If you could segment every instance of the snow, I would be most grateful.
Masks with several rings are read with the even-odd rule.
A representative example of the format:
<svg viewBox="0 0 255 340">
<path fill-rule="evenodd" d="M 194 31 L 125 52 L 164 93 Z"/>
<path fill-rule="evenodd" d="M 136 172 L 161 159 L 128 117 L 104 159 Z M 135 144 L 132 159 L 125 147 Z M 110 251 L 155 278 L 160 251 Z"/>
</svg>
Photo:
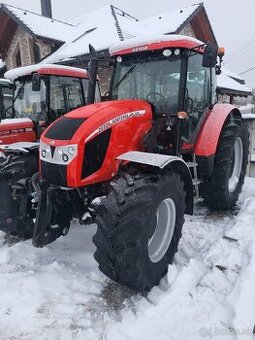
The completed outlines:
<svg viewBox="0 0 255 340">
<path fill-rule="evenodd" d="M 113 6 L 108 5 L 102 7 L 97 10 L 86 13 L 81 16 L 77 20 L 77 26 L 73 29 L 71 34 L 66 41 L 66 43 L 50 56 L 44 60 L 47 62 L 52 63 L 89 53 L 89 44 L 92 43 L 94 48 L 98 51 L 108 49 L 113 44 L 121 40 L 121 34 L 118 30 L 118 23 L 115 19 L 120 17 L 120 13 L 117 12 Z M 124 14 L 121 19 L 122 25 L 126 20 L 129 24 L 127 28 L 125 25 L 125 31 L 129 30 L 131 36 L 135 36 L 135 32 L 137 24 L 136 19 Z"/>
<path fill-rule="evenodd" d="M 80 68 L 73 67 L 60 65 L 50 64 L 44 63 L 40 63 L 38 64 L 32 65 L 16 68 L 8 71 L 4 74 L 5 78 L 9 79 L 9 80 L 13 81 L 19 77 L 25 76 L 30 74 L 34 72 L 37 72 L 42 69 L 51 69 L 55 70 L 57 69 L 61 70 L 65 70 L 73 72 L 76 71 L 80 73 L 83 72 L 85 77 L 87 76 L 87 72 L 84 70 Z"/>
<path fill-rule="evenodd" d="M 14 124 L 23 123 L 32 122 L 32 120 L 28 118 L 13 118 L 9 119 L 5 119 L 1 120 L 1 126 L 7 124 Z"/>
<path fill-rule="evenodd" d="M 231 78 L 233 78 L 233 79 L 238 81 L 243 84 L 245 83 L 245 80 L 243 78 L 229 70 L 224 67 L 221 68 L 221 69 L 224 74 Z"/>
<path fill-rule="evenodd" d="M 143 46 L 148 44 L 164 42 L 165 41 L 176 41 L 187 40 L 196 43 L 198 46 L 203 44 L 203 42 L 202 42 L 197 39 L 187 36 L 183 35 L 173 35 L 175 34 L 167 35 L 163 35 L 157 34 L 159 35 L 150 35 L 139 37 L 129 40 L 124 41 L 114 45 L 109 49 L 110 54 L 115 54 L 122 50 Z"/>
<path fill-rule="evenodd" d="M 78 56 L 89 53 L 88 47 L 91 42 L 97 51 L 108 49 L 113 45 L 122 41 L 130 38 L 174 32 L 189 18 L 200 5 L 190 6 L 180 10 L 173 11 L 157 16 L 138 21 L 137 19 L 133 17 L 113 6 L 108 5 L 93 11 L 83 14 L 74 20 L 75 27 L 72 28 L 71 33 L 66 39 L 66 43 L 44 61 L 52 63 L 71 59 Z"/>
<path fill-rule="evenodd" d="M 200 7 L 200 5 L 193 5 L 184 8 L 163 13 L 140 21 L 140 25 L 143 27 L 144 31 L 151 32 L 155 34 L 160 34 L 175 33 L 180 26 Z"/>
<path fill-rule="evenodd" d="M 227 73 L 223 73 L 226 71 L 223 69 L 221 74 L 217 76 L 217 88 L 219 89 L 224 93 L 226 89 L 242 92 L 247 95 L 251 94 L 252 90 L 251 88 L 244 86 L 246 85 L 241 84 L 228 75 L 228 71 Z"/>
<path fill-rule="evenodd" d="M 5 62 L 1 59 L 0 60 L 0 69 L 4 67 L 5 66 Z"/>
<path fill-rule="evenodd" d="M 253 339 L 252 332 L 255 320 L 255 296 L 254 292 L 255 272 L 255 179 L 247 178 L 236 210 L 224 213 L 211 212 L 202 206 L 196 206 L 194 216 L 187 216 L 183 229 L 183 235 L 173 264 L 169 266 L 169 271 L 158 287 L 154 287 L 149 294 L 143 296 L 112 282 L 99 272 L 93 256 L 95 249 L 91 239 L 96 230 L 95 225 L 81 226 L 74 221 L 68 235 L 41 249 L 33 248 L 30 240 L 17 242 L 0 231 L 0 284 L 1 290 L 0 317 L 0 329 L 5 339 L 39 339 L 134 340 L 142 339 L 153 340 L 195 340 L 211 338 L 218 340 L 233 340 L 242 339 L 235 334 L 246 334 L 245 339 Z"/>
<path fill-rule="evenodd" d="M 42 15 L 22 9 L 9 5 L 3 4 L 2 6 L 6 8 L 13 15 L 30 29 L 32 33 L 40 37 L 44 37 L 63 42 L 65 42 L 66 37 L 73 26 L 72 24 L 71 24 L 54 19 L 42 16 Z"/>
</svg>

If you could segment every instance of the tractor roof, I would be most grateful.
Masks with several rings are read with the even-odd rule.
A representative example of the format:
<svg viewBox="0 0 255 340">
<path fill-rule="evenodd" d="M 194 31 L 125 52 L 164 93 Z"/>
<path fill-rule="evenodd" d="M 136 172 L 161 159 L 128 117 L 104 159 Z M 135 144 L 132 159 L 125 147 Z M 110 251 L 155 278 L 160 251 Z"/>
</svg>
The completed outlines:
<svg viewBox="0 0 255 340">
<path fill-rule="evenodd" d="M 5 78 L 6 78 L 12 81 L 20 77 L 26 76 L 36 72 L 40 74 L 43 74 L 65 76 L 83 78 L 87 78 L 87 72 L 83 69 L 65 66 L 61 65 L 49 64 L 35 64 L 37 65 L 33 65 L 22 67 L 16 68 L 12 70 L 7 71 L 5 74 Z"/>
<path fill-rule="evenodd" d="M 202 42 L 194 38 L 182 35 L 159 35 L 155 36 L 150 37 L 146 36 L 127 40 L 122 42 L 115 45 L 110 48 L 110 55 L 120 55 L 139 52 L 153 50 L 161 49 L 170 47 L 183 48 L 193 48 L 205 44 Z"/>
</svg>

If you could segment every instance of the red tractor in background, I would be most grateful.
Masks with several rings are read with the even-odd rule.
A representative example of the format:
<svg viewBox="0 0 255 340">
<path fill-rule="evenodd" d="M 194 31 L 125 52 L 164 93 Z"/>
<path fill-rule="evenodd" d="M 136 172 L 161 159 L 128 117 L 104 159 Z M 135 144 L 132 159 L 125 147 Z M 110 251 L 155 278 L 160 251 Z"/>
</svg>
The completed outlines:
<svg viewBox="0 0 255 340">
<path fill-rule="evenodd" d="M 33 236 L 33 246 L 42 247 L 68 232 L 71 220 L 76 217 L 83 223 L 95 221 L 98 228 L 93 240 L 96 246 L 95 258 L 99 264 L 99 269 L 112 279 L 140 291 L 149 289 L 159 283 L 176 253 L 184 221 L 184 213 L 192 214 L 194 198 L 202 197 L 208 206 L 219 209 L 228 209 L 234 205 L 243 185 L 248 155 L 248 131 L 236 106 L 217 104 L 216 87 L 216 74 L 220 74 L 220 64 L 216 66 L 218 50 L 213 46 L 185 36 L 170 35 L 140 39 L 130 39 L 110 49 L 114 66 L 110 92 L 110 100 L 74 110 L 58 119 L 44 131 L 40 143 L 40 173 L 33 176 L 31 183 L 33 188 L 33 203 L 36 210 L 36 221 Z"/>
<path fill-rule="evenodd" d="M 39 140 L 42 132 L 54 121 L 66 113 L 78 107 L 82 107 L 88 103 L 100 100 L 100 91 L 97 83 L 92 97 L 89 91 L 89 78 L 87 72 L 82 69 L 58 65 L 44 64 L 37 64 L 8 71 L 4 76 L 12 81 L 11 87 L 13 88 L 12 105 L 1 112 L 0 131 L 0 222 L 0 229 L 13 235 L 31 237 L 34 227 L 33 218 L 34 214 L 26 215 L 27 197 L 23 197 L 23 192 L 27 192 L 26 187 L 28 178 L 39 171 Z"/>
</svg>

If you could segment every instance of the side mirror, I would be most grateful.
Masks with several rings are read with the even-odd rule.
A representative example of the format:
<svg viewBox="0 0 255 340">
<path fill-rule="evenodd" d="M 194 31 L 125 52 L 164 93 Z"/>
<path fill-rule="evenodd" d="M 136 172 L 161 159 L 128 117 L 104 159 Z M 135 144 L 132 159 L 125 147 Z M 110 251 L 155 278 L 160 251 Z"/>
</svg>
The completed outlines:
<svg viewBox="0 0 255 340">
<path fill-rule="evenodd" d="M 217 47 L 211 44 L 207 44 L 205 47 L 203 57 L 202 66 L 208 68 L 214 68 L 217 63 L 217 57 L 218 51 Z"/>
<path fill-rule="evenodd" d="M 36 73 L 34 73 L 32 77 L 32 91 L 38 91 L 36 92 L 40 91 L 41 87 L 41 78 L 40 74 Z"/>
</svg>

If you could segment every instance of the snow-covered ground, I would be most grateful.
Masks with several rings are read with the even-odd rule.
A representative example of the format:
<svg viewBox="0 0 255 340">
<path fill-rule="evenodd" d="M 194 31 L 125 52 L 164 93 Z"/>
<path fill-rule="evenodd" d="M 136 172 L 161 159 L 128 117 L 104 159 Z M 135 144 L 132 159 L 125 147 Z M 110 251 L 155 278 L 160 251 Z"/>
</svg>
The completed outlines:
<svg viewBox="0 0 255 340">
<path fill-rule="evenodd" d="M 168 276 L 162 279 L 160 286 L 155 288 L 146 296 L 136 295 L 130 290 L 112 282 L 100 273 L 93 258 L 94 248 L 91 239 L 95 231 L 95 226 L 83 227 L 74 224 L 68 236 L 60 238 L 54 243 L 42 249 L 33 248 L 30 241 L 15 243 L 13 239 L 5 237 L 4 233 L 0 233 L 0 339 L 63 340 L 77 339 L 88 340 L 145 340 L 234 339 L 254 339 L 252 334 L 255 320 L 255 180 L 248 177 L 239 200 L 239 209 L 223 214 L 213 213 L 202 207 L 197 207 L 193 217 L 187 217 L 183 229 L 183 235 L 174 264 L 170 266 Z"/>
</svg>

